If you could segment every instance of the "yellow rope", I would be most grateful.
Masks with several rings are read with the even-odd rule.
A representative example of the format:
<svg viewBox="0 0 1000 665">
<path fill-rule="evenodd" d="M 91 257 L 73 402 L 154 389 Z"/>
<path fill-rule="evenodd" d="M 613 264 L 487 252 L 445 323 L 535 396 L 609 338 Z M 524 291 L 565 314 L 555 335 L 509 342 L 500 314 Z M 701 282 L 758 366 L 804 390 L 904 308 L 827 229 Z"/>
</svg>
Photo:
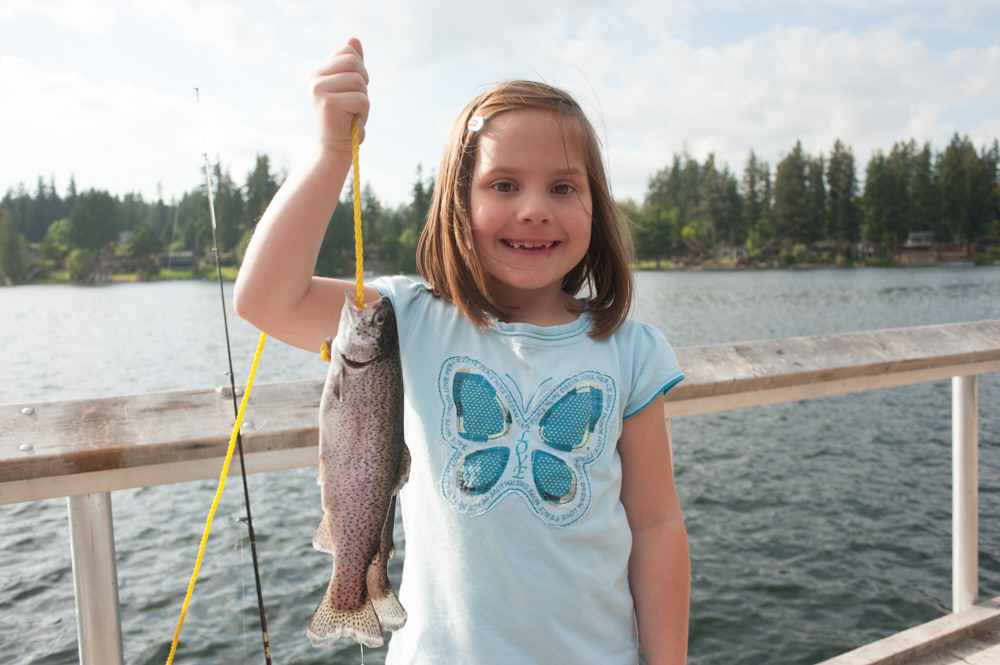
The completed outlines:
<svg viewBox="0 0 1000 665">
<path fill-rule="evenodd" d="M 177 649 L 179 638 L 202 562 L 209 534 L 225 485 L 247 403 L 250 395 L 266 336 L 262 332 L 255 354 L 242 401 L 238 410 L 227 453 L 222 469 L 218 487 L 207 517 L 194 568 L 183 603 L 180 617 L 173 639 L 166 665 L 171 665 Z M 359 139 L 358 120 L 356 116 L 352 122 L 353 197 L 356 271 L 357 303 L 359 307 L 364 308 L 363 293 L 363 250 L 361 216 L 361 200 L 359 166 Z M 329 349 L 324 353 L 324 360 L 329 360 Z"/>
<path fill-rule="evenodd" d="M 193 572 L 182 607 L 180 618 L 173 639 L 166 665 L 171 665 L 177 648 L 180 634 L 200 569 L 209 534 L 220 499 L 222 495 L 239 433 L 266 337 L 263 332 L 260 337 L 243 397 L 239 408 L 221 473 L 218 487 L 209 512 L 199 548 Z"/>
<path fill-rule="evenodd" d="M 363 287 L 363 247 L 361 209 L 361 191 L 359 169 L 359 139 L 358 120 L 356 116 L 352 121 L 351 129 L 352 133 L 353 206 L 356 267 L 355 281 L 356 285 L 356 301 L 359 308 L 364 308 Z M 321 358 L 326 362 L 330 362 L 330 348 L 325 342 L 320 349 Z"/>
<path fill-rule="evenodd" d="M 359 171 L 359 139 L 358 120 L 356 116 L 352 121 L 352 154 L 353 176 L 353 197 L 356 273 L 357 303 L 359 308 L 364 308 L 363 295 L 363 253 L 361 207 L 361 189 Z"/>
</svg>

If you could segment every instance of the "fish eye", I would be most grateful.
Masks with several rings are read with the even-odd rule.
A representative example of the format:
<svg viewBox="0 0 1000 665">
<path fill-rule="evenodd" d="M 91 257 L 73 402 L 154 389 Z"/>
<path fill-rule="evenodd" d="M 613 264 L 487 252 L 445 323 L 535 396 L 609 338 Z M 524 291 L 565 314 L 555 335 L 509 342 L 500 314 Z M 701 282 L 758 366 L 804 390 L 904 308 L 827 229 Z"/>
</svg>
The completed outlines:
<svg viewBox="0 0 1000 665">
<path fill-rule="evenodd" d="M 374 323 L 379 326 L 383 325 L 385 321 L 385 314 L 381 312 L 375 314 L 373 318 Z"/>
</svg>

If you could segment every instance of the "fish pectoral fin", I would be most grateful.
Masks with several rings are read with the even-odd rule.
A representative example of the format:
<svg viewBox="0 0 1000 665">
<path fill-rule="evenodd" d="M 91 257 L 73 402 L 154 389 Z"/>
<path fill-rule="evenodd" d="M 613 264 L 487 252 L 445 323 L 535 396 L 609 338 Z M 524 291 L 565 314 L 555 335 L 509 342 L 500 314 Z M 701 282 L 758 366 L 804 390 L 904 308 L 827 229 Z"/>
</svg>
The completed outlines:
<svg viewBox="0 0 1000 665">
<path fill-rule="evenodd" d="M 344 367 L 341 362 L 336 362 L 331 364 L 331 373 L 327 380 L 329 386 L 332 392 L 333 397 L 339 402 L 343 402 L 343 395 Z"/>
<path fill-rule="evenodd" d="M 329 520 L 324 516 L 320 521 L 315 530 L 312 541 L 312 544 L 315 550 L 333 555 L 335 548 L 330 527 Z"/>
<path fill-rule="evenodd" d="M 404 441 L 401 445 L 401 449 L 396 481 L 393 490 L 394 495 L 407 481 L 410 473 L 411 461 L 411 456 Z"/>
<path fill-rule="evenodd" d="M 376 648 L 383 645 L 382 626 L 371 599 L 366 596 L 365 601 L 359 608 L 351 610 L 341 610 L 334 607 L 330 600 L 330 592 L 325 594 L 308 625 L 307 635 L 313 646 L 319 646 L 343 637 L 348 637 L 369 648 Z"/>
</svg>

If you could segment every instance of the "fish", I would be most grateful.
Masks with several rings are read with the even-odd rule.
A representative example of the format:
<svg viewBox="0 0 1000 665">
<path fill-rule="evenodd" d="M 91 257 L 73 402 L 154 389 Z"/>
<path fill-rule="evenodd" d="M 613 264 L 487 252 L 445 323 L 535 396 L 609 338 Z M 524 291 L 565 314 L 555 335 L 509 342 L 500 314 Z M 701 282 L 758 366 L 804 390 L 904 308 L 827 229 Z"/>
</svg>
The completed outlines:
<svg viewBox="0 0 1000 665">
<path fill-rule="evenodd" d="M 313 647 L 346 637 L 372 649 L 383 645 L 383 631 L 399 630 L 408 618 L 388 578 L 387 565 L 394 553 L 393 528 L 397 493 L 409 476 L 410 456 L 403 437 L 403 387 L 397 324 L 391 301 L 385 296 L 360 308 L 348 291 L 336 338 L 327 340 L 324 349 L 329 348 L 330 364 L 320 403 L 318 481 L 324 515 L 314 533 L 312 545 L 317 550 L 334 556 L 331 580 L 306 630 Z"/>
</svg>

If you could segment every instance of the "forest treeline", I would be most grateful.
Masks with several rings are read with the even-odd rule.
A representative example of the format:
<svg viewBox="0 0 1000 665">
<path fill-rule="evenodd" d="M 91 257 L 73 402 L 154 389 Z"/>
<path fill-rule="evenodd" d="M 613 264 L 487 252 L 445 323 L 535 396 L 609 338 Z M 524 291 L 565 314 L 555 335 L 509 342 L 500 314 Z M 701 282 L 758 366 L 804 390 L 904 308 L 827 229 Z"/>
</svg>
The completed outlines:
<svg viewBox="0 0 1000 665">
<path fill-rule="evenodd" d="M 956 135 L 942 151 L 935 151 L 929 143 L 899 142 L 887 153 L 876 151 L 859 177 L 853 151 L 838 140 L 828 154 L 808 155 L 798 141 L 773 169 L 751 151 L 739 177 L 725 165 L 719 166 L 711 153 L 703 164 L 685 155 L 674 155 L 672 163 L 651 177 L 643 205 L 628 203 L 623 208 L 637 224 L 634 234 L 640 259 L 667 255 L 680 239 L 692 237 L 711 248 L 721 245 L 746 246 L 753 257 L 775 239 L 806 246 L 824 240 L 845 256 L 850 256 L 864 240 L 868 250 L 884 257 L 903 245 L 911 232 L 930 232 L 939 245 L 962 246 L 968 258 L 986 243 L 1000 244 L 1000 183 L 997 176 L 1000 151 L 997 140 L 977 151 L 968 138 Z"/>
<path fill-rule="evenodd" d="M 740 246 L 754 259 L 775 239 L 805 247 L 820 240 L 849 257 L 860 242 L 882 257 L 900 247 L 912 232 L 930 232 L 938 243 L 964 247 L 966 256 L 1000 244 L 1000 148 L 997 141 L 978 149 L 967 139 L 956 134 L 942 150 L 912 141 L 896 143 L 887 154 L 877 150 L 859 175 L 852 149 L 837 140 L 829 153 L 809 155 L 798 141 L 774 168 L 751 150 L 739 176 L 709 154 L 703 163 L 686 154 L 675 154 L 670 163 L 650 178 L 644 201 L 622 201 L 640 259 L 666 260 L 682 241 L 695 238 L 703 247 Z M 190 252 L 196 263 L 215 263 L 207 189 L 204 183 L 173 201 L 147 201 L 133 192 L 120 197 L 99 189 L 78 192 L 72 178 L 63 196 L 57 192 L 54 180 L 39 177 L 33 192 L 22 185 L 7 191 L 0 203 L 0 278 L 11 283 L 32 279 L 57 266 L 68 268 L 71 278 L 81 280 L 112 265 L 151 277 L 160 271 L 159 254 Z M 361 195 L 366 251 L 387 271 L 414 272 L 416 243 L 425 221 L 435 180 L 417 168 L 409 202 L 393 207 L 384 205 L 367 185 Z M 281 183 L 282 175 L 272 171 L 268 155 L 258 155 L 255 166 L 240 182 L 218 163 L 211 169 L 219 253 L 238 264 L 253 228 Z M 354 270 L 352 191 L 334 213 L 316 264 L 318 274 L 345 275 Z"/>
</svg>

